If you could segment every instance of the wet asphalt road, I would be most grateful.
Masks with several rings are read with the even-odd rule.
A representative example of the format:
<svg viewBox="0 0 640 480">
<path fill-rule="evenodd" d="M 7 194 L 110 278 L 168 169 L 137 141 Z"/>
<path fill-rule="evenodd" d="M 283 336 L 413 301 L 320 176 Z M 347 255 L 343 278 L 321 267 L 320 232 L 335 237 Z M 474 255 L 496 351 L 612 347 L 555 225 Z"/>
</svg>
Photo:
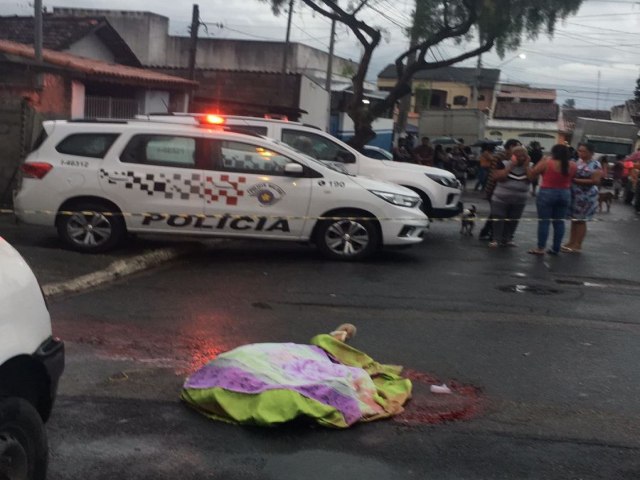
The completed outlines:
<svg viewBox="0 0 640 480">
<path fill-rule="evenodd" d="M 365 479 L 432 478 L 449 479 L 576 478 L 630 479 L 640 477 L 640 371 L 637 367 L 640 350 L 640 278 L 637 257 L 640 224 L 630 207 L 615 204 L 610 214 L 600 214 L 590 228 L 584 254 L 538 258 L 525 253 L 534 243 L 535 221 L 522 221 L 515 248 L 490 250 L 476 238 L 461 238 L 455 222 L 435 222 L 423 245 L 408 250 L 384 252 L 367 263 L 347 264 L 325 261 L 309 247 L 277 243 L 224 242 L 188 258 L 102 288 L 53 301 L 51 307 L 55 332 L 67 340 L 67 367 L 49 428 L 51 451 L 50 479 L 145 479 Z M 217 353 L 250 342 L 307 341 L 318 332 L 327 332 L 343 321 L 355 323 L 360 330 L 352 343 L 383 363 L 397 363 L 447 382 L 473 385 L 481 390 L 480 408 L 467 420 L 432 424 L 411 416 L 337 431 L 302 424 L 263 430 L 210 421 L 190 411 L 177 400 L 183 378 Z M 414 403 L 408 405 L 407 415 L 430 394 L 418 384 Z M 486 213 L 484 202 L 476 199 L 482 213 Z M 524 216 L 535 215 L 532 203 Z"/>
</svg>

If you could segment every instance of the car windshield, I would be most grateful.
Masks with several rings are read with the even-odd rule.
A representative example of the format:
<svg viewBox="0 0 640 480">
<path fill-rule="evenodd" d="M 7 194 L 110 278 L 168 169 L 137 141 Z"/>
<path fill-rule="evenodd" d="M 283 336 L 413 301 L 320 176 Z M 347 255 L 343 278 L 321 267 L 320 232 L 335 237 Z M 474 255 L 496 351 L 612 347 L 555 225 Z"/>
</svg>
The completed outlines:
<svg viewBox="0 0 640 480">
<path fill-rule="evenodd" d="M 356 176 L 351 174 L 342 163 L 333 161 L 325 160 L 320 160 L 316 159 L 296 148 L 290 145 L 279 140 L 273 139 L 269 139 L 274 143 L 292 150 L 301 155 L 306 159 L 312 162 L 323 166 L 339 173 L 349 176 Z"/>
<path fill-rule="evenodd" d="M 369 148 L 365 147 L 362 152 L 369 158 L 381 160 L 393 160 L 393 155 L 389 152 L 383 149 Z"/>
</svg>

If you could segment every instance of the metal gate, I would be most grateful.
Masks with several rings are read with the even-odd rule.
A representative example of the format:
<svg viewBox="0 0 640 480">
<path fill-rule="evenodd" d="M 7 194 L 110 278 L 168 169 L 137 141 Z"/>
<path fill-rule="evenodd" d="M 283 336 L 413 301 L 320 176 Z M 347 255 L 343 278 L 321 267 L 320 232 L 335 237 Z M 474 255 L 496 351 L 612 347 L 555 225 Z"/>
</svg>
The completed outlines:
<svg viewBox="0 0 640 480">
<path fill-rule="evenodd" d="M 114 118 L 121 119 L 134 118 L 137 114 L 141 113 L 140 105 L 138 101 L 133 99 L 109 97 L 85 96 L 85 118 Z"/>
</svg>

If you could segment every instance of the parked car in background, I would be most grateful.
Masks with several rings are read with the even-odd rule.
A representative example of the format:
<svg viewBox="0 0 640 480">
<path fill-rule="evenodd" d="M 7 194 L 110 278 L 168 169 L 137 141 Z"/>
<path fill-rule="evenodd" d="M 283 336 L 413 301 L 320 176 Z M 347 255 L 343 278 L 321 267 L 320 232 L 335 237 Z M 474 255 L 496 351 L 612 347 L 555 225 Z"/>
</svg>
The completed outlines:
<svg viewBox="0 0 640 480">
<path fill-rule="evenodd" d="M 430 143 L 435 146 L 436 145 L 442 145 L 444 149 L 448 148 L 452 148 L 456 146 L 460 146 L 463 144 L 455 138 L 451 137 L 435 137 L 430 139 Z"/>
<path fill-rule="evenodd" d="M 362 148 L 361 153 L 362 153 L 369 158 L 373 158 L 373 159 L 393 161 L 393 154 L 387 150 L 376 146 L 366 145 Z"/>
<path fill-rule="evenodd" d="M 23 179 L 14 201 L 16 215 L 23 222 L 56 227 L 60 238 L 72 249 L 89 253 L 103 252 L 118 246 L 129 232 L 313 242 L 326 257 L 343 260 L 362 260 L 383 246 L 420 244 L 429 221 L 420 209 L 421 199 L 416 193 L 398 185 L 343 173 L 343 164 L 322 163 L 287 146 L 256 134 L 250 135 L 226 131 L 221 126 L 131 120 L 106 122 L 86 121 L 44 121 L 46 138 L 28 157 L 23 167 Z"/>
<path fill-rule="evenodd" d="M 64 369 L 64 343 L 52 335 L 51 321 L 45 300 L 34 274 L 18 252 L 0 236 L 0 479 L 45 480 L 48 462 L 48 444 L 44 424 L 49 418 L 57 392 L 58 380 Z"/>
</svg>

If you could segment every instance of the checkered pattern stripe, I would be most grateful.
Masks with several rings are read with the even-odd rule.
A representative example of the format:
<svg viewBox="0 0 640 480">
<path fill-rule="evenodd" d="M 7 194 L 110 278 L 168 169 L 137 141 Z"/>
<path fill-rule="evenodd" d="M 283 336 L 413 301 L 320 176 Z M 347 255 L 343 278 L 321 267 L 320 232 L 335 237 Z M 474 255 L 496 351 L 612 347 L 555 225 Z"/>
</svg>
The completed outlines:
<svg viewBox="0 0 640 480">
<path fill-rule="evenodd" d="M 101 180 L 105 181 L 110 185 L 124 185 L 124 189 L 146 192 L 148 196 L 163 195 L 165 199 L 174 199 L 187 200 L 195 198 L 205 199 L 208 204 L 223 202 L 227 205 L 236 206 L 239 198 L 245 196 L 246 177 L 223 174 L 219 176 L 206 176 L 204 181 L 200 174 L 194 173 L 181 174 L 175 173 L 168 175 L 163 173 L 153 174 L 142 174 L 131 171 L 109 171 L 101 169 L 99 173 Z"/>
<path fill-rule="evenodd" d="M 175 199 L 188 200 L 193 197 L 204 198 L 202 191 L 202 183 L 200 174 L 191 173 L 185 175 L 178 173 L 167 175 L 163 173 L 153 174 L 141 174 L 131 171 L 116 171 L 110 172 L 100 169 L 100 178 L 111 185 L 124 185 L 124 188 L 130 190 L 139 190 L 146 193 L 150 196 L 161 195 L 166 199 Z"/>
<path fill-rule="evenodd" d="M 208 204 L 224 201 L 226 205 L 236 206 L 239 198 L 245 196 L 246 177 L 240 176 L 234 176 L 234 178 L 227 174 L 221 174 L 218 180 L 211 176 L 207 176 L 205 179 L 204 196 Z"/>
</svg>

